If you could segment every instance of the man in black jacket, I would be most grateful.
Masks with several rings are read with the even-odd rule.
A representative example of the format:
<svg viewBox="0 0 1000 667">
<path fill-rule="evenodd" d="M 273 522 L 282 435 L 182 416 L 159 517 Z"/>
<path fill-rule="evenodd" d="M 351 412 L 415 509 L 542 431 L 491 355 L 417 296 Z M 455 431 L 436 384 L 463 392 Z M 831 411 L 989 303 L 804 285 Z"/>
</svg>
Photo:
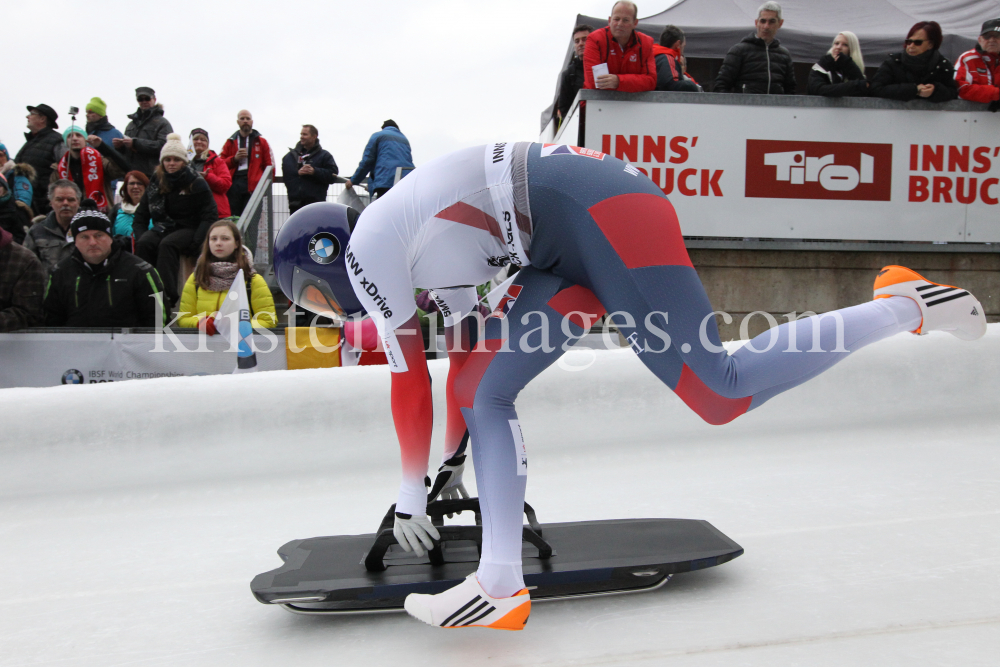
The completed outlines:
<svg viewBox="0 0 1000 667">
<path fill-rule="evenodd" d="M 300 134 L 300 142 L 285 155 L 282 162 L 282 173 L 287 193 L 290 213 L 294 213 L 300 208 L 309 204 L 326 201 L 328 188 L 339 171 L 333 156 L 321 147 L 318 138 L 318 130 L 312 125 L 303 125 Z"/>
<path fill-rule="evenodd" d="M 46 289 L 43 304 L 47 326 L 86 327 L 153 327 L 164 323 L 156 319 L 157 303 L 162 317 L 166 314 L 162 304 L 163 285 L 157 272 L 151 265 L 125 250 L 119 241 L 113 240 L 111 221 L 99 211 L 92 200 L 86 200 L 70 225 L 75 247 L 71 256 L 61 261 L 50 277 Z"/>
<path fill-rule="evenodd" d="M 167 136 L 173 132 L 171 124 L 164 116 L 163 106 L 156 101 L 155 91 L 148 87 L 140 87 L 135 90 L 138 108 L 136 112 L 128 116 L 130 121 L 125 130 L 125 137 L 121 139 L 116 138 L 112 140 L 113 147 L 130 163 L 131 169 L 140 171 L 151 178 L 160 158 L 160 152 L 166 142 Z"/>
<path fill-rule="evenodd" d="M 788 50 L 781 46 L 775 35 L 783 24 L 781 8 L 777 2 L 769 1 L 760 6 L 755 24 L 756 31 L 731 48 L 726 56 L 715 81 L 714 92 L 723 92 L 757 94 L 796 94 L 796 85 L 792 59 Z"/>
<path fill-rule="evenodd" d="M 591 27 L 581 23 L 573 29 L 572 38 L 574 51 L 570 61 L 560 75 L 560 83 L 558 99 L 556 107 L 556 115 L 560 124 L 568 113 L 577 93 L 584 85 L 583 56 L 588 36 L 592 31 Z"/>
<path fill-rule="evenodd" d="M 45 103 L 35 106 L 28 106 L 27 125 L 29 132 L 25 134 L 26 142 L 18 152 L 14 159 L 14 163 L 26 163 L 34 169 L 36 176 L 34 182 L 32 207 L 37 214 L 44 215 L 51 210 L 47 196 L 50 177 L 55 165 L 66 151 L 61 134 L 56 131 L 58 114 Z"/>
</svg>

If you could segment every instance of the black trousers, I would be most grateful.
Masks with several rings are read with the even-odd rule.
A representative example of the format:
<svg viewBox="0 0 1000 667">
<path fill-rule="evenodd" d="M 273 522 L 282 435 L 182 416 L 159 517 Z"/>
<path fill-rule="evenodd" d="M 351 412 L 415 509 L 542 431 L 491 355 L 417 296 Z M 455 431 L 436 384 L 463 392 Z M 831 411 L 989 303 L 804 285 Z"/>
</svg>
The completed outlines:
<svg viewBox="0 0 1000 667">
<path fill-rule="evenodd" d="M 197 228 L 185 228 L 175 229 L 168 232 L 151 229 L 144 233 L 136 243 L 135 255 L 155 266 L 164 285 L 165 303 L 169 309 L 179 302 L 178 278 L 181 255 L 197 256 L 213 221 L 201 223 Z"/>
<path fill-rule="evenodd" d="M 232 216 L 241 216 L 252 194 L 249 190 L 248 179 L 248 170 L 239 170 L 234 173 L 231 187 L 227 192 L 227 196 L 230 206 Z"/>
<path fill-rule="evenodd" d="M 326 198 L 318 199 L 310 197 L 305 197 L 300 199 L 294 200 L 289 199 L 288 203 L 290 214 L 309 204 L 326 201 Z"/>
</svg>

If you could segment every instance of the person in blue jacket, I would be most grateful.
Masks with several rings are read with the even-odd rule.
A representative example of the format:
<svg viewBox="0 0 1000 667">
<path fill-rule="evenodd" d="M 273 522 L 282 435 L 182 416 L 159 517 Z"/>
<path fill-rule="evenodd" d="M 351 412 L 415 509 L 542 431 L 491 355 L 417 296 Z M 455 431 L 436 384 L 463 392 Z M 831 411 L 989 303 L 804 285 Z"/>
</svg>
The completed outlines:
<svg viewBox="0 0 1000 667">
<path fill-rule="evenodd" d="M 355 173 L 345 181 L 345 187 L 352 188 L 355 182 L 359 182 L 370 174 L 368 189 L 373 199 L 384 195 L 395 183 L 396 171 L 399 166 L 403 168 L 402 176 L 414 168 L 409 142 L 392 119 L 384 121 L 381 131 L 372 134 L 366 146 L 361 161 Z"/>
</svg>

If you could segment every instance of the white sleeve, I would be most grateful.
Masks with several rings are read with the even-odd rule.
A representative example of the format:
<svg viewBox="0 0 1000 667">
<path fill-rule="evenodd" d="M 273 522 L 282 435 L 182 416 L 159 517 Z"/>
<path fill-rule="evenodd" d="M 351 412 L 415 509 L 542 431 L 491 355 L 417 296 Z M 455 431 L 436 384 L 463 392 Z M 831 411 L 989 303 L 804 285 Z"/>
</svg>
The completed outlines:
<svg viewBox="0 0 1000 667">
<path fill-rule="evenodd" d="M 409 261 L 406 250 L 394 234 L 381 234 L 369 227 L 358 225 L 347 248 L 345 260 L 354 292 L 377 327 L 392 372 L 404 372 L 408 369 L 395 336 L 395 330 L 408 321 L 416 311 Z M 420 335 L 418 330 L 408 335 Z"/>
<path fill-rule="evenodd" d="M 443 325 L 447 327 L 455 325 L 474 310 L 478 303 L 478 294 L 475 287 L 464 287 L 462 288 L 434 289 L 430 292 L 443 316 Z"/>
</svg>

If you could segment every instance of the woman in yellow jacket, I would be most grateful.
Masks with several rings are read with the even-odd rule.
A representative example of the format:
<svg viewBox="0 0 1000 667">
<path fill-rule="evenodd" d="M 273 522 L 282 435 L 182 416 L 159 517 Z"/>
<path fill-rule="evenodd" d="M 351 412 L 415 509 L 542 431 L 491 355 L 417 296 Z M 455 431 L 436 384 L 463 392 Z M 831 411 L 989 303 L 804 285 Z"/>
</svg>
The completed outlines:
<svg viewBox="0 0 1000 667">
<path fill-rule="evenodd" d="M 250 276 L 247 292 L 250 303 L 252 326 L 259 328 L 270 328 L 276 326 L 277 318 L 273 298 L 264 278 L 254 270 L 250 252 L 242 244 L 241 234 L 235 224 L 226 218 L 213 224 L 208 231 L 195 269 L 185 284 L 180 302 L 180 311 L 183 315 L 178 320 L 179 327 L 198 328 L 210 335 L 216 334 L 215 319 L 238 271 L 242 269 L 245 277 Z"/>
</svg>

